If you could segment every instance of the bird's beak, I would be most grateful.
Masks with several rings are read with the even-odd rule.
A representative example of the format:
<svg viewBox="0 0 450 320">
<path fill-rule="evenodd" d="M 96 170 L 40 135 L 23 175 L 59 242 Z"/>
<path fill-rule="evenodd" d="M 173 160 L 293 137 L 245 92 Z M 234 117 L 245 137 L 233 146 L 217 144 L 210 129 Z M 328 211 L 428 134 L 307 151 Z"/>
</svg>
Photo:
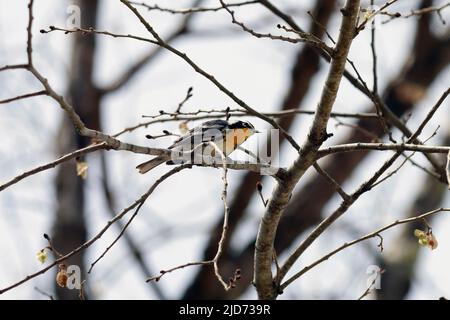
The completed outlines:
<svg viewBox="0 0 450 320">
<path fill-rule="evenodd" d="M 257 130 L 253 130 L 253 133 L 261 133 L 261 132 Z"/>
</svg>

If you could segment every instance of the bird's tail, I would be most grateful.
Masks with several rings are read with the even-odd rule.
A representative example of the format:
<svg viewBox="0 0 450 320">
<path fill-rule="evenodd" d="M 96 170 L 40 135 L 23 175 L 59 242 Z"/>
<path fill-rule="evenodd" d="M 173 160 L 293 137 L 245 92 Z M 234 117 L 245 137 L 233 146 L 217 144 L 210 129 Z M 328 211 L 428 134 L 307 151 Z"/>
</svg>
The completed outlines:
<svg viewBox="0 0 450 320">
<path fill-rule="evenodd" d="M 136 168 L 138 169 L 139 173 L 143 174 L 158 166 L 163 163 L 167 161 L 167 159 L 166 157 L 158 156 L 137 166 Z"/>
</svg>

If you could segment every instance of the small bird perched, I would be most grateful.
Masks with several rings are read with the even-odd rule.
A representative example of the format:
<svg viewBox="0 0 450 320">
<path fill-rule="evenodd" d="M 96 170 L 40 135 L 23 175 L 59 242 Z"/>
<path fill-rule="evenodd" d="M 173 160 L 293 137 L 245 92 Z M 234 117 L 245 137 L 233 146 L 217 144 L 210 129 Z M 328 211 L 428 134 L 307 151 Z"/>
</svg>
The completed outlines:
<svg viewBox="0 0 450 320">
<path fill-rule="evenodd" d="M 232 153 L 235 149 L 249 138 L 253 134 L 258 132 L 251 123 L 243 121 L 237 121 L 233 123 L 223 120 L 209 120 L 194 128 L 174 142 L 168 149 L 172 150 L 177 153 L 195 150 L 198 146 L 212 141 L 223 153 L 225 157 Z M 136 167 L 142 175 L 157 166 L 165 162 L 169 164 L 173 164 L 177 161 L 171 161 L 171 155 L 161 155 L 141 164 Z M 214 150 L 212 150 L 212 154 L 214 155 Z"/>
</svg>

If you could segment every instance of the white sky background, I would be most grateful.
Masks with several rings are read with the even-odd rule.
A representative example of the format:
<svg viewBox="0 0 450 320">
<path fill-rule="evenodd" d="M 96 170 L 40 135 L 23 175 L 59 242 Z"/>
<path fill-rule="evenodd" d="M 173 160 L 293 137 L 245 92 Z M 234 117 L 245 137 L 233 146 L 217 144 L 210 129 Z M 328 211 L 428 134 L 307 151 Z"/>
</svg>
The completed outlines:
<svg viewBox="0 0 450 320">
<path fill-rule="evenodd" d="M 229 15 L 223 12 L 198 15 L 193 21 L 194 34 L 175 42 L 176 47 L 185 52 L 238 96 L 260 111 L 276 111 L 288 85 L 293 59 L 300 45 L 250 37 L 231 25 Z M 222 187 L 220 170 L 197 168 L 178 174 L 160 186 L 150 198 L 128 231 L 138 242 L 148 262 L 156 271 L 201 258 L 202 250 L 210 229 L 223 214 L 220 196 Z M 194 86 L 194 96 L 185 106 L 185 111 L 210 108 L 236 107 L 226 96 L 174 55 L 166 52 L 149 65 L 127 86 L 103 101 L 103 124 L 105 132 L 114 133 L 141 120 L 141 114 L 155 114 L 161 109 L 172 111 L 183 98 L 188 87 Z M 53 169 L 26 179 L 0 193 L 0 287 L 5 287 L 42 267 L 35 257 L 36 252 L 47 244 L 41 235 L 51 231 L 55 200 L 52 188 Z M 63 113 L 50 98 L 38 97 L 0 106 L 0 183 L 25 170 L 55 159 L 54 140 Z M 407 164 L 397 175 L 359 200 L 337 224 L 308 250 L 295 270 L 339 245 L 357 234 L 368 232 L 403 216 L 415 191 L 419 189 L 423 174 Z M 367 277 L 366 270 L 372 263 L 372 254 L 376 249 L 377 239 L 339 254 L 309 273 L 287 290 L 281 298 L 357 298 L 365 290 Z M 61 33 L 40 34 L 38 30 L 52 25 L 64 27 L 68 2 L 52 0 L 35 0 L 34 55 L 37 67 L 60 93 L 64 93 L 72 38 Z M 124 244 L 121 240 L 95 268 L 87 281 L 99 299 L 150 299 L 155 298 Z M 433 221 L 433 230 L 439 241 L 439 248 L 432 252 L 422 248 L 417 279 L 409 298 L 434 298 L 450 295 L 450 253 L 449 218 L 443 215 Z M 380 91 L 397 74 L 410 48 L 415 22 L 415 18 L 384 24 L 377 32 Z M 112 152 L 108 153 L 111 183 L 121 209 L 135 200 L 167 168 L 161 167 L 144 176 L 139 175 L 133 168 L 146 157 L 123 152 Z M 27 12 L 25 0 L 10 1 L 0 0 L 0 65 L 25 62 Z M 116 39 L 99 37 L 95 80 L 101 85 L 107 84 L 149 49 L 148 44 L 128 39 Z M 134 15 L 118 1 L 101 1 L 99 28 L 118 33 L 128 33 L 149 37 Z M 99 189 L 99 167 L 97 157 L 89 157 L 87 218 L 91 236 L 95 235 L 109 218 Z M 24 71 L 0 72 L 0 100 L 40 89 L 36 81 Z M 54 272 L 49 272 L 3 295 L 0 299 L 46 299 L 32 288 L 52 292 Z M 350 56 L 371 86 L 370 32 L 368 27 L 353 43 Z M 450 82 L 448 68 L 441 75 L 413 114 L 408 126 L 414 129 Z M 360 112 L 369 102 L 344 79 L 334 111 Z M 187 268 L 165 276 L 158 284 L 169 298 L 177 298 L 190 281 L 195 270 Z M 243 246 L 255 233 L 264 208 L 256 197 L 252 202 L 247 220 L 233 240 L 234 246 Z M 378 153 L 371 156 L 344 186 L 350 192 L 387 158 L 387 153 Z M 164 129 L 176 132 L 177 124 L 164 124 L 123 136 L 122 140 L 165 147 L 171 140 L 147 141 L 144 134 L 158 134 Z M 182 17 L 157 12 L 145 15 L 161 35 L 167 35 Z M 314 109 L 329 67 L 325 66 L 314 80 L 312 88 L 304 102 L 305 109 Z M 299 9 L 295 16 L 299 24 L 305 28 L 310 24 L 306 12 L 313 1 L 279 1 L 281 7 Z M 448 121 L 449 103 L 445 102 L 422 136 L 426 137 L 440 124 L 442 133 L 449 128 Z M 237 18 L 250 24 L 268 15 L 267 11 L 257 5 L 237 10 Z M 94 260 L 114 238 L 119 230 L 114 227 L 89 249 L 87 262 Z M 298 117 L 292 135 L 299 141 L 303 140 L 311 118 Z M 281 165 L 287 166 L 296 154 L 287 146 L 282 147 Z M 399 0 L 391 11 L 407 12 L 416 1 Z M 191 1 L 164 0 L 157 3 L 169 7 L 187 7 Z M 243 173 L 229 172 L 230 197 Z M 342 128 L 336 131 L 331 121 L 329 127 L 335 135 L 330 143 L 337 143 L 348 131 Z M 335 16 L 328 30 L 336 37 L 341 17 Z M 340 201 L 336 196 L 324 209 L 328 215 Z M 277 32 L 276 19 L 259 30 Z M 385 233 L 385 249 L 396 231 Z M 251 119 L 257 128 L 268 128 L 264 122 Z M 268 179 L 264 186 L 264 193 L 270 193 L 272 185 Z M 213 30 L 228 30 L 227 34 L 213 35 Z M 256 298 L 252 289 L 245 297 Z M 207 1 L 206 5 L 217 5 L 219 1 Z M 450 22 L 448 9 L 442 15 Z M 450 199 L 447 195 L 446 206 L 450 206 Z"/>
</svg>

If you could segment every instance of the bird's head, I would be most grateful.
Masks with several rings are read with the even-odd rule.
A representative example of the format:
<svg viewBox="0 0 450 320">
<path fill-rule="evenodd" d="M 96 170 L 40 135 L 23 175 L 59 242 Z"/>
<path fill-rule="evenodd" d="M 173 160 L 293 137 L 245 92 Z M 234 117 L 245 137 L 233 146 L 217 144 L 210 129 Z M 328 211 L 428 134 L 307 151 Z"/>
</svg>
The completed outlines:
<svg viewBox="0 0 450 320">
<path fill-rule="evenodd" d="M 229 127 L 230 129 L 241 130 L 247 135 L 250 136 L 255 133 L 259 133 L 250 122 L 244 121 L 240 121 L 240 120 L 230 124 Z"/>
</svg>

